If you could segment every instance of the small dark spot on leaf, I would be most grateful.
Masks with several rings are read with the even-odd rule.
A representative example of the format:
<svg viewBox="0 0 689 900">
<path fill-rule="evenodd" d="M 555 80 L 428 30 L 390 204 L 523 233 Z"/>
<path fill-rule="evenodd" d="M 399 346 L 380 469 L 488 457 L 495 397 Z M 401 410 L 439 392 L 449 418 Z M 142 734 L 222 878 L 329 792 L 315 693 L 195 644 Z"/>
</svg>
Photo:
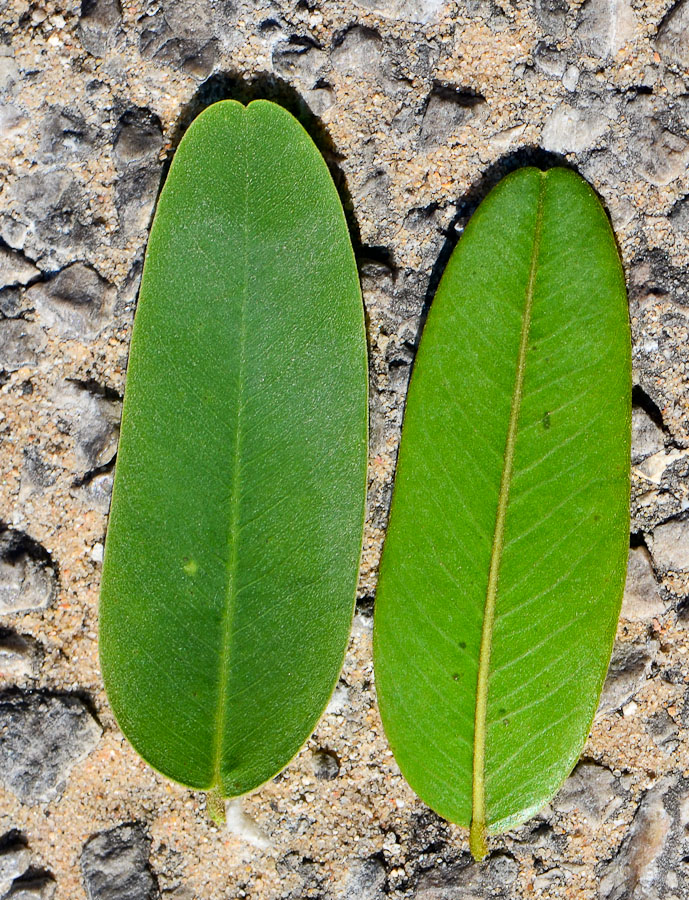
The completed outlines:
<svg viewBox="0 0 689 900">
<path fill-rule="evenodd" d="M 454 681 L 458 681 L 460 677 L 458 673 L 454 673 L 452 676 L 452 677 Z"/>
<path fill-rule="evenodd" d="M 465 641 L 461 641 L 459 642 L 459 646 L 461 649 L 465 649 L 466 647 L 466 643 Z"/>
<path fill-rule="evenodd" d="M 550 414 L 547 410 L 543 415 L 542 420 L 543 427 L 545 430 L 549 430 L 551 426 Z"/>
</svg>

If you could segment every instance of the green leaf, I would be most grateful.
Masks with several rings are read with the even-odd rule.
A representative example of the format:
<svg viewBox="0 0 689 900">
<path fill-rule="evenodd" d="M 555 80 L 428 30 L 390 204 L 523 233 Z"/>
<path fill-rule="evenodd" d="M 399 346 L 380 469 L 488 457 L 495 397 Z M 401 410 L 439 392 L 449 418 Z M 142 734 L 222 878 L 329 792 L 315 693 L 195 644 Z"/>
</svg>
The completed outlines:
<svg viewBox="0 0 689 900">
<path fill-rule="evenodd" d="M 477 859 L 485 855 L 486 833 L 497 834 L 526 820 L 550 799 L 575 764 L 588 734 L 608 664 L 622 596 L 628 549 L 631 385 L 630 334 L 624 279 L 611 226 L 591 187 L 573 172 L 555 167 L 545 173 L 527 167 L 504 179 L 479 207 L 449 261 L 426 324 L 410 386 L 391 513 L 376 602 L 374 644 L 377 689 L 384 726 L 396 759 L 413 789 L 439 814 L 471 829 L 471 848 Z"/>
<path fill-rule="evenodd" d="M 158 204 L 148 247 L 131 348 L 114 491 L 106 545 L 100 611 L 100 654 L 106 689 L 118 723 L 137 751 L 155 768 L 182 784 L 231 796 L 245 793 L 277 773 L 296 753 L 312 731 L 329 698 L 342 664 L 351 621 L 362 541 L 367 459 L 367 363 L 363 312 L 357 270 L 341 203 L 324 161 L 303 128 L 284 109 L 263 100 L 245 106 L 229 100 L 210 107 L 195 120 L 178 149 Z"/>
</svg>

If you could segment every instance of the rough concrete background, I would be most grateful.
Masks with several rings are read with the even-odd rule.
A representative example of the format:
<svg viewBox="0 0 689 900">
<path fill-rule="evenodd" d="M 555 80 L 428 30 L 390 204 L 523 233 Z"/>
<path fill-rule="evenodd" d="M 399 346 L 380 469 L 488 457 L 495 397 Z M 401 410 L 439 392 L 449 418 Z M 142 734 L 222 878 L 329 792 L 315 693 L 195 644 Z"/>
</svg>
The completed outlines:
<svg viewBox="0 0 689 900">
<path fill-rule="evenodd" d="M 346 900 L 490 898 L 689 898 L 689 638 L 689 389 L 689 0 L 316 0 L 85 0 L 67 3 L 0 0 L 0 520 L 0 897 L 114 900 L 251 898 L 255 900 Z M 130 332 L 148 226 L 162 175 L 185 125 L 206 103 L 224 96 L 270 96 L 300 113 L 330 163 L 349 212 L 364 288 L 371 355 L 371 455 L 369 511 L 358 607 L 345 668 L 329 709 L 304 750 L 281 776 L 230 810 L 226 832 L 208 824 L 202 796 L 169 783 L 137 759 L 115 726 L 101 687 L 96 640 L 99 578 Z M 550 806 L 524 827 L 493 841 L 491 855 L 482 866 L 469 863 L 466 833 L 430 813 L 405 784 L 384 741 L 375 701 L 371 660 L 372 603 L 407 382 L 425 306 L 465 218 L 497 177 L 519 163 L 564 159 L 593 183 L 609 209 L 621 247 L 630 289 L 635 371 L 633 519 L 628 586 L 608 683 L 582 761 Z"/>
</svg>

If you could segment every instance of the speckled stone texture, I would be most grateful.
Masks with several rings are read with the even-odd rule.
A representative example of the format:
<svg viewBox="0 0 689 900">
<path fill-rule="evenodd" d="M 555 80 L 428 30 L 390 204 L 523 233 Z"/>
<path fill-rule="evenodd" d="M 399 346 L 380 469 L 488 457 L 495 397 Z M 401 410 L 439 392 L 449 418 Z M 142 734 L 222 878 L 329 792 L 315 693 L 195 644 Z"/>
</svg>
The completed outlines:
<svg viewBox="0 0 689 900">
<path fill-rule="evenodd" d="M 10 725 L 23 752 L 0 772 L 0 897 L 70 900 L 124 895 L 182 900 L 331 900 L 537 898 L 592 900 L 675 900 L 689 897 L 689 656 L 689 388 L 689 0 L 202 0 L 69 0 L 65 3 L 0 0 L 0 733 Z M 358 605 L 345 669 L 326 714 L 302 753 L 271 783 L 229 809 L 226 831 L 208 824 L 204 797 L 167 782 L 139 760 L 118 731 L 102 690 L 97 657 L 97 598 L 129 339 L 147 233 L 162 176 L 186 125 L 205 104 L 228 95 L 243 100 L 265 95 L 298 112 L 330 164 L 348 211 L 364 289 L 371 357 L 371 453 L 369 507 Z M 406 786 L 387 748 L 376 707 L 371 658 L 371 613 L 408 379 L 422 320 L 447 256 L 470 212 L 500 176 L 519 164 L 564 161 L 592 181 L 613 218 L 628 278 L 634 346 L 633 516 L 628 585 L 610 675 L 583 759 L 554 801 L 526 826 L 491 841 L 491 854 L 481 866 L 469 862 L 466 833 L 430 813 Z M 39 722 L 52 714 L 57 725 L 47 735 Z"/>
</svg>

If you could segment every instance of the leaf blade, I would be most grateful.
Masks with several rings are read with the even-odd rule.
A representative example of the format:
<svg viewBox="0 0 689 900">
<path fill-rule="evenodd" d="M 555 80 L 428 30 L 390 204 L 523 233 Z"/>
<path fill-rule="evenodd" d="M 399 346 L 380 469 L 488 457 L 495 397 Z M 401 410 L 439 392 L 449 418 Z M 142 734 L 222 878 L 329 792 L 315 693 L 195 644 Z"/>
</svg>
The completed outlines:
<svg viewBox="0 0 689 900">
<path fill-rule="evenodd" d="M 292 758 L 314 727 L 339 673 L 351 621 L 362 536 L 366 470 L 367 390 L 363 311 L 354 258 L 340 202 L 322 157 L 296 120 L 277 106 L 261 100 L 245 107 L 227 100 L 210 108 L 193 123 L 177 153 L 161 197 L 149 243 L 132 344 L 101 597 L 101 661 L 109 698 L 124 732 L 147 761 L 176 780 L 195 787 L 215 787 L 228 796 L 245 792 L 271 777 Z"/>
<path fill-rule="evenodd" d="M 429 316 L 410 387 L 389 529 L 381 566 L 374 635 L 374 650 L 381 714 L 393 750 L 412 787 L 437 811 L 465 827 L 476 821 L 471 849 L 481 856 L 483 824 L 494 833 L 523 820 L 549 799 L 573 765 L 589 728 L 609 657 L 621 596 L 628 539 L 630 346 L 626 294 L 615 243 L 604 213 L 589 186 L 574 174 L 555 168 L 544 175 L 526 168 L 505 179 L 479 207 L 448 264 Z M 567 585 L 580 600 L 596 587 L 595 570 L 613 572 L 596 616 L 572 629 L 581 650 L 592 633 L 595 648 L 576 685 L 587 701 L 570 716 L 559 742 L 548 731 L 548 702 L 559 662 L 548 659 L 548 640 L 538 651 L 545 660 L 541 677 L 529 651 L 532 623 L 519 635 L 519 604 L 538 594 L 538 578 L 565 605 L 555 611 L 573 611 L 560 595 Z M 529 277 L 534 257 L 533 308 L 524 357 L 524 380 L 504 522 L 504 540 L 495 581 L 495 618 L 484 671 L 485 709 L 477 712 L 477 691 L 486 609 L 506 459 Z M 609 534 L 604 546 L 577 560 L 560 551 L 558 584 L 548 582 L 548 549 L 566 530 L 566 519 L 587 501 L 602 518 L 579 535 Z M 586 484 L 597 463 L 586 446 L 592 434 L 601 443 L 610 477 Z M 537 766 L 515 753 L 515 747 L 540 747 L 547 733 L 550 747 Z M 412 681 L 419 671 L 425 683 L 432 685 L 440 711 L 435 711 Z M 610 359 L 592 359 L 601 334 L 612 343 Z M 533 255 L 541 190 L 543 209 L 541 252 Z M 545 554 L 534 576 L 528 543 Z M 410 675 L 405 638 L 421 661 Z M 594 421 L 601 402 L 608 411 L 608 425 Z M 432 766 L 427 766 L 429 735 L 436 746 Z M 579 563 L 584 585 L 567 568 Z M 576 290 L 563 274 L 575 268 Z M 541 526 L 536 518 L 540 507 L 549 511 Z M 563 387 L 570 383 L 576 388 L 574 402 Z M 571 706 L 576 698 L 568 695 L 557 700 Z M 544 720 L 531 728 L 536 713 Z"/>
</svg>

